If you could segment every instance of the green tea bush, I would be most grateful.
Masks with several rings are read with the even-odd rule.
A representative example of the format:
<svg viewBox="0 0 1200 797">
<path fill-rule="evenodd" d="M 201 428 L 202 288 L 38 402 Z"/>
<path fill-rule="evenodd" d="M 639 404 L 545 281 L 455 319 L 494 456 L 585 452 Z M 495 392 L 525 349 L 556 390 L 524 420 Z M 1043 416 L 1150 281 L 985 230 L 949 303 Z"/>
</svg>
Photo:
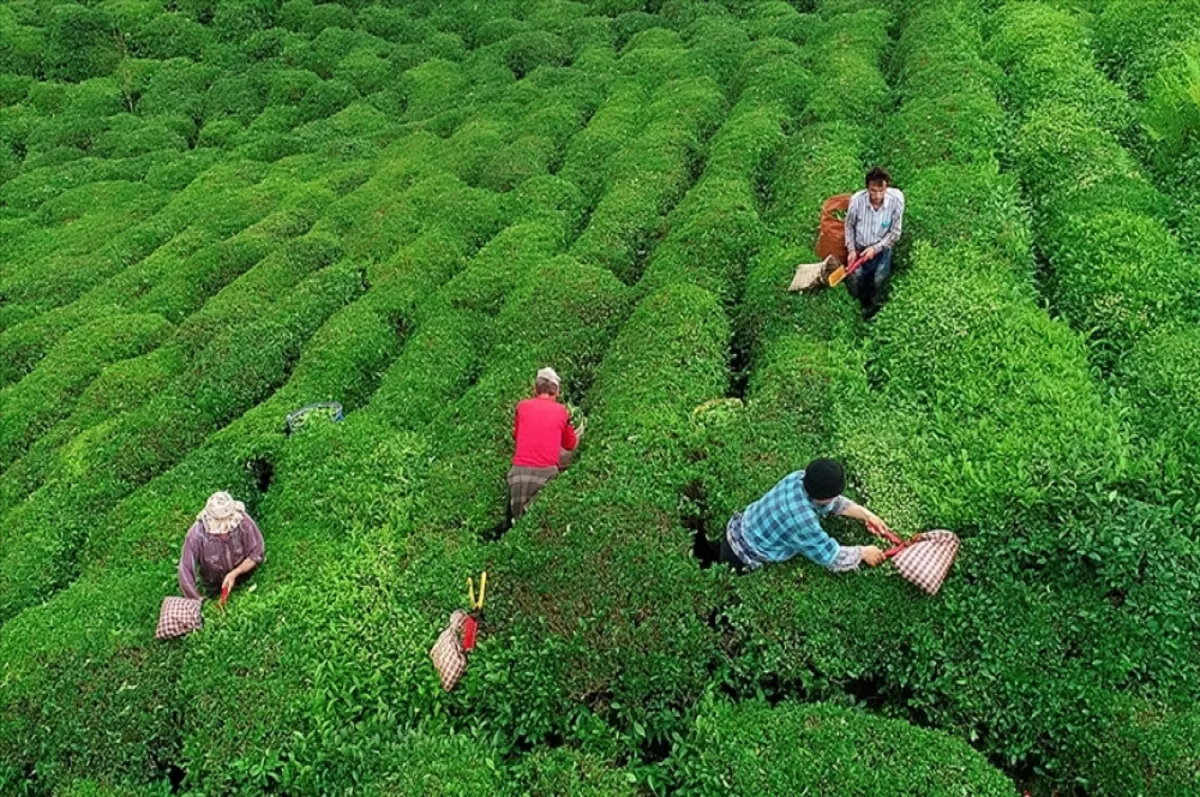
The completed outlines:
<svg viewBox="0 0 1200 797">
<path fill-rule="evenodd" d="M 559 253 L 563 243 L 563 235 L 559 225 L 551 221 L 517 222 L 503 230 L 483 247 L 469 267 L 449 282 L 438 298 L 457 308 L 478 311 L 493 315 L 498 312 L 512 287 L 539 263 Z"/>
<path fill-rule="evenodd" d="M 1047 239 L 1041 247 L 1053 269 L 1049 279 L 1059 311 L 1076 328 L 1095 331 L 1098 346 L 1116 355 L 1156 326 L 1180 318 L 1195 319 L 1196 274 L 1188 268 L 1175 239 L 1159 220 L 1135 212 L 1095 209 L 1090 215 L 1076 214 L 1047 226 Z M 1144 279 L 1151 270 L 1160 276 L 1153 280 Z"/>
<path fill-rule="evenodd" d="M 764 104 L 778 101 L 792 117 L 799 116 L 811 98 L 816 87 L 812 73 L 804 66 L 800 49 L 792 43 L 785 40 L 772 38 L 758 40 L 751 46 L 738 67 L 733 84 L 736 95 L 742 102 L 750 101 Z"/>
<path fill-rule="evenodd" d="M 74 599 L 109 601 L 132 610 L 123 614 L 105 606 L 106 633 L 93 636 L 106 646 L 100 647 L 63 624 L 66 647 L 39 645 L 34 659 L 8 662 L 12 668 L 50 664 L 73 650 L 93 649 L 92 666 L 44 667 L 36 688 L 48 688 L 48 682 L 85 683 L 90 676 L 96 689 L 91 696 L 58 707 L 60 720 L 45 746 L 47 761 L 60 762 L 66 770 L 73 762 L 60 743 L 75 744 L 79 734 L 95 733 L 92 721 L 105 716 L 110 696 L 117 696 L 116 706 L 131 722 L 105 737 L 111 746 L 92 745 L 89 774 L 113 772 L 148 778 L 179 756 L 179 725 L 173 696 L 180 658 L 170 658 L 173 646 L 151 641 L 146 630 L 161 594 L 174 590 L 173 563 L 182 535 L 213 485 L 222 485 L 247 500 L 266 532 L 272 557 L 263 574 L 284 578 L 291 564 L 307 558 L 314 567 L 328 546 L 319 536 L 311 536 L 305 558 L 305 538 L 293 529 L 327 529 L 330 517 L 351 524 L 346 508 L 354 506 L 360 520 L 390 517 L 393 502 L 369 499 L 365 492 L 346 493 L 343 469 L 351 463 L 374 474 L 354 482 L 381 495 L 402 496 L 412 487 L 402 468 L 382 466 L 403 463 L 408 453 L 422 451 L 414 440 L 380 435 L 378 427 L 363 426 L 361 439 L 388 456 L 360 457 L 366 450 L 341 445 L 340 427 L 306 429 L 291 459 L 281 456 L 283 415 L 308 398 L 337 396 L 352 409 L 366 397 L 341 391 L 347 385 L 369 386 L 395 344 L 391 326 L 358 311 L 361 301 L 334 315 L 310 340 L 288 383 L 269 400 L 218 435 L 215 440 L 122 502 L 101 525 L 114 531 L 90 546 L 85 561 L 93 576 L 52 601 L 47 610 L 74 611 Z M 243 464 L 249 459 L 264 456 L 281 463 L 279 482 L 269 501 L 262 504 L 254 472 Z M 121 580 L 125 569 L 133 561 L 153 562 L 159 576 L 140 585 Z M 170 690 L 158 678 L 167 663 Z M 128 657 L 130 667 L 108 666 L 108 659 L 124 661 Z M 122 695 L 121 683 L 145 686 Z M 220 631 L 209 611 L 210 627 L 201 634 Z M 254 608 L 252 593 L 238 592 L 250 602 L 243 610 Z M 312 511 L 325 513 L 314 527 Z M 343 539 L 343 534 L 325 534 L 325 540 Z M 271 581 L 255 580 L 269 591 Z M 106 682 L 110 672 L 122 682 Z M 287 504 L 290 497 L 300 498 L 300 504 Z M 314 459 L 312 451 L 326 452 Z"/>
<path fill-rule="evenodd" d="M 46 58 L 46 33 L 41 27 L 24 23 L 11 8 L 6 7 L 0 14 L 0 69 L 29 76 L 42 74 Z"/>
<path fill-rule="evenodd" d="M 61 236 L 58 251 L 25 262 L 15 261 L 0 280 L 0 289 L 13 304 L 25 304 L 39 312 L 69 302 L 117 271 L 125 264 L 118 260 L 95 256 L 95 251 L 127 231 L 136 230 L 135 223 L 151 216 L 162 206 L 166 194 L 139 183 L 112 181 L 87 184 L 65 192 L 41 205 L 35 219 L 47 228 L 70 221 L 70 234 Z"/>
<path fill-rule="evenodd" d="M 49 603 L 34 608 L 5 623 L 0 636 L 4 677 L 0 700 L 4 706 L 0 737 L 0 785 L 15 793 L 24 788 L 55 792 L 74 778 L 114 776 L 144 783 L 160 776 L 160 768 L 178 755 L 177 684 L 185 652 L 182 646 L 164 646 L 153 639 L 152 630 L 162 596 L 172 588 L 171 566 L 148 569 L 126 569 L 103 580 L 83 579 Z M 95 723 L 102 716 L 104 730 Z"/>
<path fill-rule="evenodd" d="M 641 134 L 610 162 L 610 187 L 592 214 L 588 227 L 575 243 L 571 253 L 584 262 L 604 266 L 629 283 L 638 279 L 640 263 L 659 224 L 659 217 L 678 200 L 692 180 L 692 165 L 701 146 L 724 111 L 724 97 L 713 81 L 705 79 L 678 84 L 668 83 L 650 109 L 651 120 Z"/>
<path fill-rule="evenodd" d="M 644 299 L 611 345 L 590 392 L 589 429 L 579 463 L 546 487 L 525 516 L 500 542 L 488 579 L 504 586 L 489 593 L 492 646 L 477 663 L 467 696 L 486 732 L 500 732 L 506 744 L 537 743 L 575 727 L 590 729 L 595 716 L 610 722 L 630 746 L 667 738 L 679 711 L 697 699 L 718 656 L 714 635 L 704 619 L 713 603 L 709 578 L 682 554 L 689 544 L 676 510 L 679 493 L 690 481 L 685 440 L 693 407 L 725 391 L 729 328 L 717 298 L 708 292 L 687 284 L 669 286 Z"/>
<path fill-rule="evenodd" d="M 1198 498 L 1195 462 L 1196 440 L 1200 430 L 1200 420 L 1197 416 L 1195 396 L 1200 395 L 1200 388 L 1193 365 L 1200 341 L 1193 327 L 1189 325 L 1178 329 L 1162 328 L 1134 342 L 1122 362 L 1116 377 L 1127 392 L 1126 403 L 1132 412 L 1135 427 L 1143 438 L 1145 462 L 1153 464 L 1148 489 L 1163 501 L 1184 500 L 1186 506 L 1195 507 Z"/>
<path fill-rule="evenodd" d="M 406 117 L 415 120 L 427 118 L 449 108 L 459 94 L 464 93 L 468 83 L 461 66 L 452 62 L 435 58 L 405 72 L 401 82 L 402 90 L 406 105 Z"/>
<path fill-rule="evenodd" d="M 781 149 L 768 183 L 770 202 L 768 217 L 784 241 L 809 248 L 814 246 L 821 205 L 828 196 L 857 190 L 862 178 L 863 132 L 857 126 L 847 122 L 830 122 L 807 125 L 788 137 Z"/>
<path fill-rule="evenodd" d="M 911 252 L 911 275 L 897 284 L 890 316 L 879 320 L 872 335 L 872 372 L 882 391 L 896 399 L 882 402 L 894 413 L 900 405 L 933 403 L 938 421 L 929 425 L 937 439 L 918 443 L 924 452 L 902 469 L 904 476 L 878 474 L 878 485 L 866 487 L 876 501 L 884 493 L 911 507 L 914 498 L 934 512 L 911 526 L 965 529 L 977 523 L 1005 524 L 1015 536 L 1037 535 L 1052 519 L 1085 501 L 1094 489 L 1119 477 L 1126 450 L 1123 434 L 1086 368 L 1086 348 L 1079 338 L 1044 314 L 1034 301 L 1031 288 L 1014 279 L 1007 263 L 965 246 L 939 250 L 918 245 Z M 862 462 L 857 470 L 870 486 L 874 467 Z M 864 426 L 863 453 L 880 447 L 868 445 Z M 918 473 L 925 464 L 941 472 Z M 971 421 L 950 425 L 950 417 Z"/>
<path fill-rule="evenodd" d="M 56 6 L 51 10 L 45 32 L 45 57 L 48 77 L 78 83 L 88 78 L 111 74 L 121 56 L 111 17 L 104 10 L 71 3 Z"/>
<path fill-rule="evenodd" d="M 963 742 L 900 722 L 826 705 L 809 706 L 787 702 L 772 707 L 764 702 L 737 705 L 711 701 L 702 706 L 693 730 L 673 747 L 667 766 L 680 794 L 817 792 L 858 794 L 906 793 L 930 795 L 1009 795 L 1015 790 L 1011 782 Z"/>
<path fill-rule="evenodd" d="M 401 695 L 417 688 L 429 696 L 433 681 L 420 647 L 427 644 L 421 631 L 436 622 L 434 614 L 402 598 L 404 583 L 389 573 L 404 550 L 407 513 L 420 478 L 424 447 L 418 439 L 390 434 L 383 423 L 360 423 L 353 414 L 342 424 L 307 429 L 291 438 L 277 468 L 277 483 L 264 499 L 260 523 L 272 531 L 270 556 L 286 564 L 282 571 L 269 564 L 271 579 L 253 594 L 235 595 L 229 612 L 192 640 L 182 680 L 186 703 L 194 709 L 183 716 L 183 754 L 190 784 L 203 790 L 242 791 L 263 788 L 273 780 L 288 788 L 314 793 L 368 775 L 388 760 L 379 754 L 380 743 L 401 733 L 406 717 L 395 709 L 414 698 Z M 272 752 L 267 757 L 245 750 L 240 741 L 248 732 L 263 740 Z M 339 665 L 323 674 L 312 668 L 336 650 Z M 268 646 L 253 643 L 265 637 L 277 640 Z M 303 556 L 305 567 L 287 566 Z M 446 586 L 461 587 L 456 578 Z M 293 631 L 279 636 L 284 625 Z"/>
<path fill-rule="evenodd" d="M 1081 109 L 1070 105 L 1044 104 L 1029 112 L 1027 118 L 1010 141 L 1009 157 L 1016 167 L 1031 198 L 1040 206 L 1045 207 L 1053 200 L 1062 201 L 1091 190 L 1107 182 L 1118 181 L 1134 182 L 1142 179 L 1132 158 L 1113 135 L 1094 124 Z"/>
<path fill-rule="evenodd" d="M 1108 367 L 1131 342 L 1159 324 L 1194 316 L 1195 308 L 1188 298 L 1194 277 L 1183 264 L 1178 242 L 1159 218 L 1162 200 L 1142 176 L 1132 158 L 1084 98 L 1066 94 L 1055 95 L 1053 103 L 1009 89 L 1010 98 L 1028 118 L 1014 139 L 1011 155 L 1027 188 L 1041 208 L 1041 249 L 1052 270 L 1048 280 L 1057 307 L 1074 326 L 1095 335 L 1098 362 Z M 1075 21 L 1034 5 L 1003 14 L 991 47 L 1006 59 L 1010 73 L 1023 74 L 1038 57 L 1060 57 L 1101 82 Z M 1071 52 L 1057 52 L 1058 42 L 1047 39 L 1045 15 L 1076 38 Z M 1147 263 L 1168 264 L 1162 273 L 1169 282 L 1143 280 Z M 1089 251 L 1085 266 L 1079 248 L 1085 240 Z"/>
<path fill-rule="evenodd" d="M 1034 268 L 1032 252 L 1031 212 L 1021 194 L 1017 179 L 1011 174 L 999 172 L 995 162 L 967 153 L 949 163 L 930 166 L 912 173 L 912 179 L 904 184 L 907 198 L 905 216 L 906 234 L 911 233 L 910 240 L 925 239 L 948 247 L 959 241 L 969 243 L 982 250 L 997 253 L 997 262 L 1013 267 L 1014 273 L 1031 281 Z M 901 252 L 906 253 L 909 247 L 902 241 Z"/>
<path fill-rule="evenodd" d="M 890 128 L 891 133 L 884 146 L 889 158 L 902 167 L 893 172 L 893 178 L 901 185 L 906 185 L 909 177 L 917 170 L 943 163 L 962 164 L 976 162 L 982 165 L 995 164 L 997 148 L 1006 128 L 1005 114 L 991 93 L 959 93 L 927 97 L 915 97 L 906 101 L 895 116 L 896 122 Z"/>
<path fill-rule="evenodd" d="M 78 572 L 77 555 L 91 529 L 90 519 L 175 463 L 208 436 L 271 393 L 284 380 L 299 352 L 300 345 L 327 316 L 361 292 L 361 277 L 354 269 L 331 267 L 305 281 L 270 312 L 215 337 L 192 361 L 193 370 L 179 375 L 163 393 L 130 414 L 112 420 L 77 438 L 63 455 L 63 480 L 51 482 L 10 514 L 12 534 L 0 555 L 0 613 L 7 617 L 57 589 Z M 37 519 L 45 511 L 62 520 L 46 529 Z M 87 486 L 74 491 L 72 481 Z"/>
<path fill-rule="evenodd" d="M 482 360 L 489 364 L 474 387 L 455 404 L 451 413 L 428 431 L 441 442 L 431 464 L 430 484 L 421 501 L 417 524 L 486 532 L 504 520 L 507 490 L 504 480 L 512 450 L 512 420 L 515 403 L 530 395 L 533 373 L 550 362 L 564 379 L 564 395 L 573 396 L 572 385 L 587 385 L 609 342 L 627 314 L 628 292 L 611 273 L 561 257 L 542 262 L 527 271 L 511 291 L 488 334 Z M 528 322 L 532 316 L 541 320 L 531 328 Z"/>
<path fill-rule="evenodd" d="M 732 97 L 733 84 L 737 76 L 737 70 L 750 46 L 749 38 L 741 23 L 725 17 L 702 17 L 684 29 L 684 39 L 690 50 L 698 52 L 708 66 L 708 71 L 725 89 L 728 95 Z"/>
<path fill-rule="evenodd" d="M 352 31 L 356 26 L 355 14 L 349 7 L 336 3 L 322 3 L 316 6 L 309 0 L 288 0 L 279 7 L 278 24 L 295 33 L 303 33 L 310 37 L 316 37 L 328 28 L 338 28 Z"/>
<path fill-rule="evenodd" d="M 165 60 L 181 57 L 197 61 L 202 60 L 205 51 L 215 41 L 211 30 L 182 14 L 169 12 L 157 15 L 144 26 L 134 32 L 129 45 L 132 57 Z"/>
<path fill-rule="evenodd" d="M 1132 124 L 1132 112 L 1126 94 L 1108 81 L 1095 67 L 1093 55 L 1083 23 L 1068 11 L 1039 3 L 1010 3 L 989 18 L 990 38 L 985 52 L 1005 73 L 1000 89 L 1011 109 L 1024 114 L 1044 103 L 1060 103 L 1078 108 L 1093 123 L 1120 136 Z"/>
<path fill-rule="evenodd" d="M 70 411 L 71 402 L 106 365 L 142 354 L 162 342 L 171 326 L 159 316 L 115 315 L 83 326 L 63 338 L 39 364 L 37 368 L 18 383 L 0 391 L 0 467 L 6 467 L 54 422 Z"/>
<path fill-rule="evenodd" d="M 709 178 L 697 185 L 667 218 L 665 236 L 651 257 L 638 288 L 648 293 L 666 285 L 689 282 L 712 292 L 731 308 L 740 299 L 740 289 L 750 262 L 766 238 L 766 230 L 758 218 L 752 184 L 746 179 Z"/>
<path fill-rule="evenodd" d="M 505 61 L 515 76 L 519 79 L 531 73 L 535 68 L 545 65 L 565 65 L 569 63 L 572 53 L 570 44 L 560 36 L 543 31 L 539 32 L 530 31 L 516 34 L 502 43 Z"/>
<path fill-rule="evenodd" d="M 367 412 L 381 415 L 385 422 L 398 429 L 414 431 L 421 430 L 430 424 L 449 406 L 470 388 L 482 365 L 480 340 L 485 327 L 484 319 L 469 311 L 449 310 L 434 314 L 423 320 L 416 333 L 408 340 L 401 353 L 382 376 L 380 387 L 373 396 Z"/>
<path fill-rule="evenodd" d="M 643 107 L 648 104 L 648 94 L 638 85 L 629 81 L 615 86 L 582 131 L 571 138 L 559 174 L 579 186 L 589 199 L 597 198 L 606 185 L 607 165 L 613 157 L 640 129 L 644 122 Z"/>
<path fill-rule="evenodd" d="M 694 79 L 709 74 L 708 66 L 699 53 L 687 48 L 676 31 L 655 27 L 637 34 L 623 47 L 617 65 L 618 72 L 637 81 L 652 91 L 667 82 Z"/>
<path fill-rule="evenodd" d="M 1096 13 L 1092 30 L 1099 60 L 1106 72 L 1135 97 L 1145 96 L 1153 76 L 1174 57 L 1174 48 L 1200 28 L 1196 23 L 1200 10 L 1200 4 L 1192 0 L 1177 2 L 1162 2 L 1158 0 L 1118 0 L 1106 4 Z"/>
<path fill-rule="evenodd" d="M 637 793 L 633 784 L 636 780 L 634 773 L 617 767 L 595 755 L 591 755 L 566 748 L 557 748 L 535 751 L 519 759 L 514 767 L 516 782 L 523 793 L 571 795 L 575 797 L 586 797 L 590 795 L 618 795 L 629 797 Z"/>
<path fill-rule="evenodd" d="M 771 102 L 742 96 L 728 119 L 714 135 L 709 144 L 705 175 L 710 178 L 750 179 L 756 192 L 761 192 L 763 185 L 776 161 L 777 155 L 787 139 L 783 129 L 789 118 L 785 109 Z"/>
<path fill-rule="evenodd" d="M 275 25 L 278 15 L 277 4 L 272 0 L 212 0 L 211 26 L 220 40 L 228 42 L 238 42 L 243 41 L 256 32 L 268 29 Z"/>
</svg>

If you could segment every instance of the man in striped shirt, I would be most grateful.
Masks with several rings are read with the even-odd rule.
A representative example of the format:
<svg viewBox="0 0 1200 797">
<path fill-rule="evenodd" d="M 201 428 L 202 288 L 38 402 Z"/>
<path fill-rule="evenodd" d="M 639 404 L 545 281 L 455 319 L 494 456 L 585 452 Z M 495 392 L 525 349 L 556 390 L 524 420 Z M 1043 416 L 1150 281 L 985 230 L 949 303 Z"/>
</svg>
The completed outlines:
<svg viewBox="0 0 1200 797">
<path fill-rule="evenodd" d="M 861 254 L 867 260 L 846 278 L 848 290 L 860 301 L 865 319 L 869 319 L 878 311 L 892 268 L 892 249 L 901 236 L 905 199 L 901 191 L 890 186 L 891 180 L 889 173 L 884 168 L 874 167 L 866 175 L 866 189 L 857 192 L 851 197 L 845 221 L 845 243 L 851 263 Z"/>
</svg>

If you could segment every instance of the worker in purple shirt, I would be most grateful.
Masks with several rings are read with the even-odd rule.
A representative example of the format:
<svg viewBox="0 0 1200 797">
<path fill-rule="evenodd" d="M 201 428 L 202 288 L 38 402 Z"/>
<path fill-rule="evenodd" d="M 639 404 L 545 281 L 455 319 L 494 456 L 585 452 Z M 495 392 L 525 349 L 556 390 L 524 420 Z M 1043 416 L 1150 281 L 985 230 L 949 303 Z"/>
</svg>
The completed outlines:
<svg viewBox="0 0 1200 797">
<path fill-rule="evenodd" d="M 207 501 L 205 507 L 187 533 L 178 567 L 178 580 L 183 596 L 199 600 L 202 596 L 197 587 L 196 574 L 197 566 L 205 587 L 212 593 L 234 587 L 238 578 L 247 573 L 263 562 L 265 554 L 264 540 L 259 528 L 246 512 L 243 502 L 234 500 L 228 492 L 215 492 Z"/>
<path fill-rule="evenodd" d="M 845 243 L 851 264 L 860 255 L 866 258 L 865 262 L 846 277 L 848 291 L 860 301 L 864 319 L 870 320 L 880 308 L 892 269 L 893 247 L 901 237 L 905 198 L 901 190 L 891 187 L 891 175 L 882 167 L 875 167 L 866 172 L 866 188 L 857 192 L 851 197 L 845 221 Z"/>
</svg>

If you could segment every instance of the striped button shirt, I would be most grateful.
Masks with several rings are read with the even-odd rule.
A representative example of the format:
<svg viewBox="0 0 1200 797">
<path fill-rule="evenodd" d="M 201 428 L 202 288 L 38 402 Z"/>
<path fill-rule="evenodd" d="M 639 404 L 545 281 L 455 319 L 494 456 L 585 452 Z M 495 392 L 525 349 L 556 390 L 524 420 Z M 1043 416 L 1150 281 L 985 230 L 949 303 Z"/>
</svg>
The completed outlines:
<svg viewBox="0 0 1200 797">
<path fill-rule="evenodd" d="M 853 195 L 850 201 L 845 221 L 845 242 L 848 250 L 860 252 L 870 246 L 875 246 L 882 249 L 890 248 L 898 241 L 901 235 L 905 200 L 904 194 L 898 189 L 890 187 L 886 189 L 884 201 L 879 209 L 873 208 L 866 190 L 860 190 Z"/>
<path fill-rule="evenodd" d="M 749 506 L 742 515 L 739 529 L 730 528 L 730 544 L 739 557 L 752 568 L 767 562 L 782 562 L 800 554 L 825 567 L 830 567 L 839 552 L 839 544 L 822 529 L 818 519 L 831 514 L 840 514 L 849 503 L 840 495 L 828 505 L 817 505 L 808 496 L 803 486 L 804 471 L 797 471 L 786 476 L 761 498 Z"/>
</svg>

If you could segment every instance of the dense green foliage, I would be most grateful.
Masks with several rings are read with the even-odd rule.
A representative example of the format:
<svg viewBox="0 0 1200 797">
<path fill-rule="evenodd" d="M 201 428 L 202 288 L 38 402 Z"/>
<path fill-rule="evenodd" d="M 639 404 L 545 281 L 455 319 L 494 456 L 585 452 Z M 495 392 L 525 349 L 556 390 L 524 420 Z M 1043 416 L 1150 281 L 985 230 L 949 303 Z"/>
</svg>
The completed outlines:
<svg viewBox="0 0 1200 797">
<path fill-rule="evenodd" d="M 1198 139 L 1177 102 L 1190 78 L 1171 54 L 1189 45 L 1190 6 L 1143 0 L 1052 4 L 963 0 L 357 1 L 198 0 L 65 4 L 18 0 L 0 6 L 0 756 L 0 792 L 24 794 L 264 794 L 1006 793 L 1187 794 L 1197 791 L 1200 566 L 1187 535 L 1200 495 L 1197 279 L 1184 215 L 1170 206 Z M 698 561 L 695 534 L 717 539 L 731 515 L 816 455 L 843 459 L 850 490 L 904 534 L 941 526 L 962 535 L 962 553 L 939 597 L 921 597 L 889 568 L 834 576 L 800 560 L 742 577 Z M 820 202 L 856 188 L 872 162 L 889 166 L 909 201 L 890 304 L 868 325 L 844 290 L 786 294 L 794 265 L 811 260 Z M 162 596 L 173 593 L 181 539 L 208 494 L 222 488 L 245 502 L 267 537 L 267 560 L 197 634 L 165 644 L 151 635 Z M 588 429 L 575 464 L 546 487 L 511 530 L 504 521 L 513 409 L 542 365 L 554 365 Z M 427 655 L 470 576 L 488 570 L 490 589 L 478 648 L 458 689 L 443 693 Z M 287 413 L 318 400 L 342 403 L 346 419 L 286 432 Z M 834 519 L 829 528 L 847 545 L 868 542 L 859 524 Z M 1169 4 L 1174 28 L 1160 39 L 1147 19 Z"/>
</svg>

